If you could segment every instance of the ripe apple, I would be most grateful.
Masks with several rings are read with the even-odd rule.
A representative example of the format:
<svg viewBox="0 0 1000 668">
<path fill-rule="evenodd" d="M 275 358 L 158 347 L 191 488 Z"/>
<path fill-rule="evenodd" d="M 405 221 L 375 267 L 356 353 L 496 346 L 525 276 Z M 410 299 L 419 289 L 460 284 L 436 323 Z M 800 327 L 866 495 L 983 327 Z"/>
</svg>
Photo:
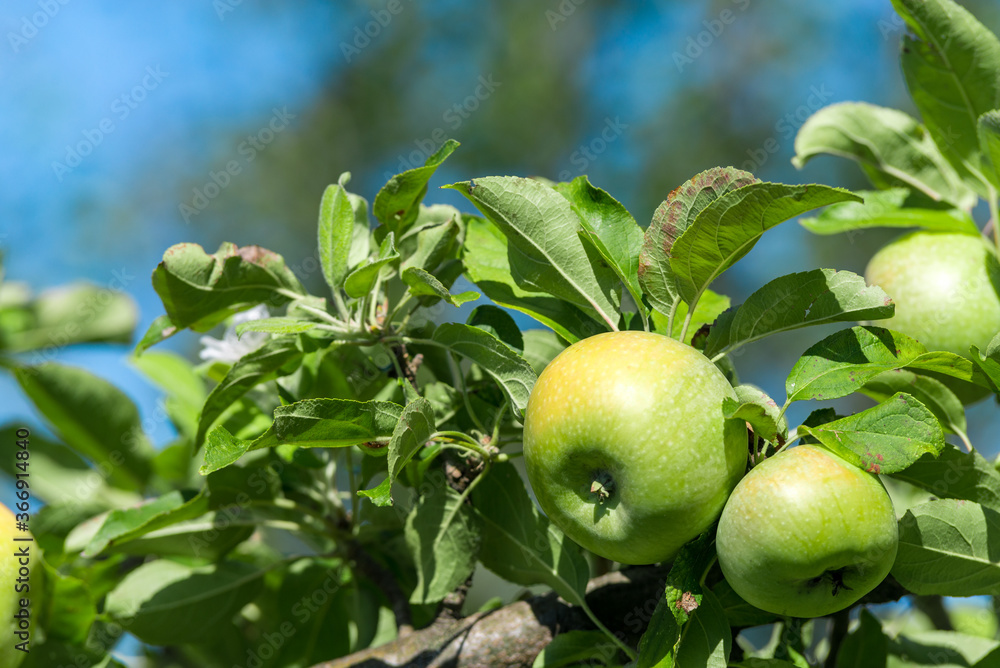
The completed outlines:
<svg viewBox="0 0 1000 668">
<path fill-rule="evenodd" d="M 38 554 L 35 542 L 13 542 L 15 537 L 21 538 L 30 537 L 27 533 L 16 530 L 15 515 L 5 506 L 0 503 L 0 583 L 3 587 L 0 597 L 0 629 L 2 633 L 4 645 L 0 653 L 0 668 L 14 668 L 22 663 L 27 654 L 12 647 L 24 640 L 14 633 L 27 631 L 34 640 L 32 630 L 36 606 L 31 606 L 29 625 L 28 629 L 21 628 L 19 621 L 14 615 L 20 613 L 20 599 L 36 600 L 40 593 L 35 591 L 36 578 L 31 575 L 31 590 L 27 592 L 19 592 L 14 589 L 18 582 L 20 565 L 19 558 L 15 553 L 23 546 L 27 546 L 31 555 Z M 39 564 L 30 563 L 31 569 L 41 568 Z"/>
<path fill-rule="evenodd" d="M 881 582 L 890 571 L 898 546 L 897 520 L 890 498 L 878 478 L 818 446 L 802 445 L 772 456 L 751 470 L 736 487 L 722 512 L 717 533 L 717 554 L 723 574 L 734 590 L 750 604 L 771 613 L 800 617 L 820 617 L 849 607 Z"/>
<path fill-rule="evenodd" d="M 896 304 L 895 317 L 874 323 L 906 334 L 920 341 L 930 350 L 948 351 L 968 357 L 971 344 L 983 349 L 1000 329 L 1000 266 L 995 251 L 984 238 L 974 235 L 921 231 L 908 234 L 882 248 L 869 262 L 866 272 L 867 283 L 878 285 L 892 297 Z M 987 389 L 950 378 L 943 379 L 966 403 L 980 399 L 990 393 Z"/>
<path fill-rule="evenodd" d="M 580 545 L 606 558 L 629 564 L 648 564 L 670 559 L 682 545 L 706 530 L 716 520 L 730 492 L 746 470 L 747 440 L 745 422 L 724 419 L 722 407 L 724 397 L 735 398 L 734 390 L 719 370 L 695 348 L 659 334 L 627 331 L 600 334 L 575 343 L 559 354 L 542 372 L 529 398 L 524 425 L 524 455 L 528 477 L 539 504 L 552 521 Z"/>
</svg>

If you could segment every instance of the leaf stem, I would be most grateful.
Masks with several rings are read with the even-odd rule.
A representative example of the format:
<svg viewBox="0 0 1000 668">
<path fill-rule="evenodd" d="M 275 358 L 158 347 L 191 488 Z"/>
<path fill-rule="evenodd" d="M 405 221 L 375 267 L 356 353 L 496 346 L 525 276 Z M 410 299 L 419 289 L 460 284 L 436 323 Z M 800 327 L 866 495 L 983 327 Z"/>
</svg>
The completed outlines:
<svg viewBox="0 0 1000 668">
<path fill-rule="evenodd" d="M 700 294 L 689 306 L 682 327 L 679 340 L 683 343 L 686 338 L 688 329 L 690 325 L 694 311 L 700 298 Z"/>
<path fill-rule="evenodd" d="M 666 335 L 672 337 L 673 337 L 673 330 L 675 318 L 678 306 L 679 300 L 675 300 L 671 308 L 669 313 L 667 314 L 668 318 L 667 330 Z"/>
<path fill-rule="evenodd" d="M 453 378 L 454 383 L 456 388 L 462 396 L 465 407 L 476 427 L 483 433 L 489 433 L 473 408 L 467 391 L 465 385 L 460 365 L 455 359 L 454 354 L 449 351 L 448 355 L 449 365 Z"/>
<path fill-rule="evenodd" d="M 333 301 L 336 309 L 342 320 L 347 321 L 349 320 L 349 313 L 340 290 L 332 290 Z"/>
<path fill-rule="evenodd" d="M 351 496 L 351 510 L 350 514 L 352 531 L 357 529 L 358 523 L 358 510 L 360 507 L 359 499 L 357 493 L 358 489 L 356 477 L 354 470 L 352 447 L 344 448 L 345 466 L 348 472 L 349 488 Z"/>
<path fill-rule="evenodd" d="M 990 218 L 993 230 L 993 239 L 995 247 L 1000 251 L 1000 205 L 998 205 L 998 194 L 996 189 L 991 186 L 988 189 L 988 199 L 990 214 Z"/>
</svg>

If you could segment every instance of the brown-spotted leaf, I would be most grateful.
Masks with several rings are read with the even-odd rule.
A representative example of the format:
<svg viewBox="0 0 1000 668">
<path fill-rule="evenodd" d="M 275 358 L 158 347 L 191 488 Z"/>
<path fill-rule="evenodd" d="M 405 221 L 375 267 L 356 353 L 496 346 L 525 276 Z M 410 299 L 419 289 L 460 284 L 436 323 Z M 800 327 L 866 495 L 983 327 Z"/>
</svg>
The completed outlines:
<svg viewBox="0 0 1000 668">
<path fill-rule="evenodd" d="M 730 167 L 717 167 L 702 172 L 671 192 L 666 200 L 658 207 L 646 232 L 639 260 L 638 272 L 640 284 L 653 306 L 668 315 L 679 298 L 675 278 L 670 266 L 673 244 L 705 207 L 726 193 L 759 181 L 750 173 Z"/>
<path fill-rule="evenodd" d="M 252 305 L 264 302 L 277 306 L 288 302 L 287 293 L 305 294 L 305 290 L 279 254 L 259 246 L 238 247 L 229 242 L 221 244 L 216 254 L 209 255 L 199 244 L 185 243 L 174 245 L 165 252 L 163 260 L 152 273 L 152 284 L 162 301 L 172 324 L 178 329 L 188 327 L 197 331 L 206 331 L 234 313 Z"/>
</svg>

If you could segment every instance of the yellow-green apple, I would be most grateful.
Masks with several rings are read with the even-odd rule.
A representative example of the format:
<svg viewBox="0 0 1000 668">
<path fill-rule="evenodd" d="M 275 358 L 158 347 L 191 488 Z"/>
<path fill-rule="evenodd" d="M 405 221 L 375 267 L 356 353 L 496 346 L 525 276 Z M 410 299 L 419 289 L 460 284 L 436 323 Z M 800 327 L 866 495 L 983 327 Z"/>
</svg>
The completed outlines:
<svg viewBox="0 0 1000 668">
<path fill-rule="evenodd" d="M 747 438 L 745 422 L 723 418 L 723 399 L 736 396 L 725 376 L 698 350 L 668 337 L 646 332 L 627 331 L 600 334 L 577 342 L 559 354 L 542 372 L 530 396 L 524 423 L 524 455 L 528 477 L 539 504 L 552 521 L 577 543 L 603 557 L 629 564 L 650 564 L 671 558 L 681 546 L 709 528 L 717 518 L 730 492 L 746 470 Z"/>
<path fill-rule="evenodd" d="M 906 334 L 918 340 L 930 350 L 949 351 L 968 358 L 971 344 L 983 349 L 1000 329 L 1000 268 L 994 248 L 980 235 L 920 231 L 908 234 L 882 248 L 869 262 L 866 272 L 867 283 L 878 285 L 892 297 L 896 304 L 894 317 L 874 323 Z M 954 379 L 935 376 L 943 381 L 967 403 L 983 398 L 990 390 Z"/>
<path fill-rule="evenodd" d="M 881 582 L 890 571 L 898 546 L 897 520 L 890 498 L 878 478 L 819 446 L 801 445 L 773 456 L 752 469 L 735 488 L 722 513 L 717 534 L 717 554 L 724 577 L 741 597 L 760 609 L 777 614 L 798 617 L 820 617 L 849 607 Z"/>
</svg>

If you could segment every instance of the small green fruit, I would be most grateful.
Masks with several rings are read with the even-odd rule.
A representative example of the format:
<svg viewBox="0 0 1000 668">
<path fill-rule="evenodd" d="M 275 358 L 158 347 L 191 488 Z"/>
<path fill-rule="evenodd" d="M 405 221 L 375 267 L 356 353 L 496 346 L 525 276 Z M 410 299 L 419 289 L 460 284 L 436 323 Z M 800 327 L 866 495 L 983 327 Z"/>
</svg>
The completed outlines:
<svg viewBox="0 0 1000 668">
<path fill-rule="evenodd" d="M 948 351 L 968 358 L 970 346 L 975 345 L 983 350 L 1000 329 L 1000 263 L 992 246 L 981 236 L 923 231 L 907 234 L 883 248 L 869 262 L 866 272 L 867 283 L 881 286 L 896 303 L 895 317 L 873 323 L 906 334 L 918 340 L 930 350 Z M 946 382 L 967 402 L 984 397 L 989 390 L 949 378 Z"/>
<path fill-rule="evenodd" d="M 730 492 L 745 470 L 747 454 L 746 423 L 723 418 L 722 399 L 736 395 L 722 373 L 696 349 L 659 334 L 630 331 L 601 334 L 581 341 L 561 352 L 543 371 L 530 396 L 524 427 L 524 455 L 529 481 L 543 511 L 574 540 L 598 555 L 627 564 L 650 564 L 671 558 L 682 545 L 708 529 L 718 516 Z"/>
<path fill-rule="evenodd" d="M 799 617 L 820 617 L 847 608 L 878 585 L 890 571 L 898 546 L 897 521 L 890 498 L 878 478 L 849 463 L 825 449 L 803 444 L 763 461 L 743 478 L 731 495 L 721 515 L 717 536 L 717 551 L 721 570 L 732 588 L 749 603 L 771 613 Z"/>
</svg>

